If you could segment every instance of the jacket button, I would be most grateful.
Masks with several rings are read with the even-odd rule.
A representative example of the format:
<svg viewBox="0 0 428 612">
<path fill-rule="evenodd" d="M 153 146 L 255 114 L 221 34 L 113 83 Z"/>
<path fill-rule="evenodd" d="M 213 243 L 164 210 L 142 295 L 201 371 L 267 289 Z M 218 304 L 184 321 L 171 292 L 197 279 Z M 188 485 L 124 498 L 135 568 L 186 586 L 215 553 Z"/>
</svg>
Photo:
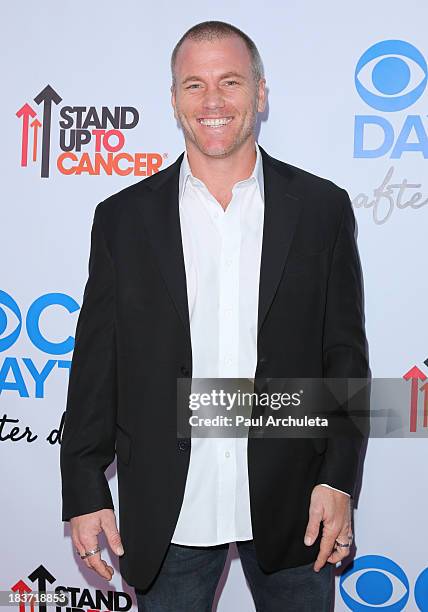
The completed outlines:
<svg viewBox="0 0 428 612">
<path fill-rule="evenodd" d="M 178 441 L 178 447 L 180 451 L 187 451 L 190 447 L 190 441 L 186 439 L 182 439 Z"/>
<path fill-rule="evenodd" d="M 260 357 L 259 362 L 261 364 L 263 364 L 267 362 L 267 358 L 265 356 L 261 356 L 263 357 Z"/>
<path fill-rule="evenodd" d="M 181 366 L 181 370 L 180 368 L 182 374 L 187 377 L 188 375 L 189 377 L 189 369 L 185 366 Z"/>
</svg>

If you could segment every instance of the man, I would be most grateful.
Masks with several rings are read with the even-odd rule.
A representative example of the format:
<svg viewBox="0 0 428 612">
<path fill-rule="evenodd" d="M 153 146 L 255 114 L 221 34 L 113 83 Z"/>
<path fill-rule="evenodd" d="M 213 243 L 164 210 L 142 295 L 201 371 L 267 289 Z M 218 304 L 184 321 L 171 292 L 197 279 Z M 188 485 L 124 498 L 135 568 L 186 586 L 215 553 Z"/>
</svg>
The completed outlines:
<svg viewBox="0 0 428 612">
<path fill-rule="evenodd" d="M 109 581 L 114 571 L 101 557 L 96 536 L 103 530 L 113 552 L 119 555 L 121 575 L 135 588 L 140 611 L 209 611 L 231 542 L 236 541 L 244 571 L 258 610 L 321 611 L 330 610 L 333 566 L 348 555 L 352 539 L 351 512 L 361 439 L 178 438 L 177 433 L 177 378 L 242 377 L 368 377 L 368 361 L 363 319 L 362 284 L 354 233 L 355 221 L 348 193 L 331 182 L 271 157 L 255 140 L 256 115 L 265 109 L 266 93 L 261 59 L 252 40 L 237 28 L 222 22 L 203 22 L 186 31 L 172 53 L 172 106 L 184 133 L 186 150 L 170 167 L 106 199 L 96 207 L 92 229 L 89 274 L 77 327 L 61 453 L 63 520 L 70 520 L 73 543 L 86 564 Z M 117 453 L 120 529 L 118 533 L 110 492 L 104 472 Z"/>
</svg>

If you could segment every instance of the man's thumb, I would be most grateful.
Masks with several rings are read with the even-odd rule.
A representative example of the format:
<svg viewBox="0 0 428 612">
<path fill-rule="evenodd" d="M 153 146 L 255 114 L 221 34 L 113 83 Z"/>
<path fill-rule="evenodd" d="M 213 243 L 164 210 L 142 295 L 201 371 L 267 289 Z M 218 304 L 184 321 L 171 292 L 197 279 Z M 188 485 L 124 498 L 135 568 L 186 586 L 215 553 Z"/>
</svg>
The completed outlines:
<svg viewBox="0 0 428 612">
<path fill-rule="evenodd" d="M 106 536 L 109 545 L 111 549 L 115 554 L 119 555 L 123 555 L 124 551 L 120 535 L 117 529 L 114 519 L 112 523 L 108 522 L 109 523 L 103 525 L 104 532 Z"/>
<path fill-rule="evenodd" d="M 305 545 L 312 545 L 316 538 L 318 534 L 319 529 L 316 529 L 314 525 L 308 525 L 304 538 L 304 541 Z"/>
</svg>

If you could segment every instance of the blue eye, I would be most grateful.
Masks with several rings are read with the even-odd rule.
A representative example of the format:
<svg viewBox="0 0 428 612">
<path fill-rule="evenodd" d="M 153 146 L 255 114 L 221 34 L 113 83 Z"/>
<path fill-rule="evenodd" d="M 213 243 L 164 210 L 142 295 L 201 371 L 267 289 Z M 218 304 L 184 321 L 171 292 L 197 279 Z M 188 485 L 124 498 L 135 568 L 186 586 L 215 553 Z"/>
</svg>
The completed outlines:
<svg viewBox="0 0 428 612">
<path fill-rule="evenodd" d="M 0 289 L 0 351 L 6 350 L 12 346 L 18 337 L 20 333 L 22 325 L 22 317 L 18 306 L 11 296 Z M 15 315 L 18 320 L 18 324 L 15 329 L 11 331 L 7 331 L 7 335 L 3 336 L 8 326 L 8 318 L 7 311 L 10 311 Z"/>
<path fill-rule="evenodd" d="M 371 107 L 381 111 L 392 112 L 402 110 L 415 102 L 422 94 L 426 86 L 428 73 L 426 60 L 416 47 L 402 40 L 386 40 L 375 44 L 365 51 L 357 63 L 355 74 L 355 84 L 360 97 Z"/>
<path fill-rule="evenodd" d="M 352 611 L 357 612 L 380 610 L 384 612 L 397 612 L 403 610 L 409 598 L 409 582 L 404 572 L 398 565 L 388 558 L 376 555 L 368 555 L 356 559 L 340 577 L 340 591 L 344 602 Z"/>
</svg>

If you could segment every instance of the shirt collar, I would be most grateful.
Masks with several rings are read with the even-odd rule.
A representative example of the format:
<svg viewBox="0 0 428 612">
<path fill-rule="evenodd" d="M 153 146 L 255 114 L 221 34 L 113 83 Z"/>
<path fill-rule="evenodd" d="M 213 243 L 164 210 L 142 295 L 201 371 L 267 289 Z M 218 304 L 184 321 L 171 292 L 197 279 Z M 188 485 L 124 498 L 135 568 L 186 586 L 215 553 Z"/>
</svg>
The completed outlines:
<svg viewBox="0 0 428 612">
<path fill-rule="evenodd" d="M 256 153 L 256 162 L 252 174 L 245 180 L 248 181 L 254 177 L 257 181 L 261 198 L 264 203 L 264 187 L 263 166 L 260 149 L 258 143 L 255 141 Z M 192 175 L 187 154 L 187 150 L 185 150 L 182 162 L 180 167 L 179 180 L 179 203 L 181 203 L 187 181 L 190 176 L 196 181 L 200 180 Z"/>
</svg>

